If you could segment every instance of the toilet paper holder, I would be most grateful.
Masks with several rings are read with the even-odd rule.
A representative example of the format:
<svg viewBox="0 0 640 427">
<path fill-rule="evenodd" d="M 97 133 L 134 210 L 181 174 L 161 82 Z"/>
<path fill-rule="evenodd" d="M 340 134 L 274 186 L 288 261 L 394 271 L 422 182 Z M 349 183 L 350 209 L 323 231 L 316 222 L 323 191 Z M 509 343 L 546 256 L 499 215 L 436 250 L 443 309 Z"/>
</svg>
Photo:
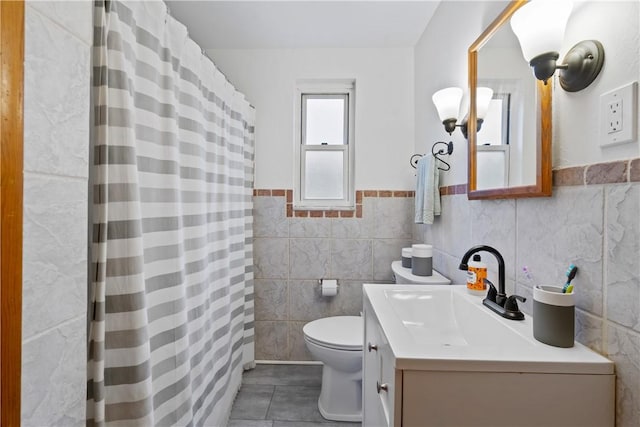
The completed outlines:
<svg viewBox="0 0 640 427">
<path fill-rule="evenodd" d="M 339 290 L 339 284 L 337 279 L 333 279 L 323 278 L 318 280 L 317 286 L 319 291 L 322 296 L 334 296 L 338 294 Z M 333 288 L 335 291 L 331 292 Z"/>
</svg>

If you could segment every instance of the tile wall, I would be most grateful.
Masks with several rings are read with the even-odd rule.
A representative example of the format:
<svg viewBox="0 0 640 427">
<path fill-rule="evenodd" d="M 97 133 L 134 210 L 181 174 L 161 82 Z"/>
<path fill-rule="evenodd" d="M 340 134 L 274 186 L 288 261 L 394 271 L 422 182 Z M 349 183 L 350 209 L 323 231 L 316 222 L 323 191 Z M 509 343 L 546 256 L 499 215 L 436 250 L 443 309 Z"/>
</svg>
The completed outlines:
<svg viewBox="0 0 640 427">
<path fill-rule="evenodd" d="M 23 303 L 22 394 L 22 426 L 60 425 L 80 426 L 85 424 L 86 375 L 86 322 L 88 165 L 90 62 L 92 39 L 92 3 L 76 1 L 27 1 L 25 10 L 24 171 Z"/>
<path fill-rule="evenodd" d="M 312 360 L 304 344 L 302 329 L 305 323 L 322 317 L 340 315 L 358 315 L 362 307 L 361 284 L 366 283 L 392 283 L 391 262 L 400 259 L 401 248 L 412 245 L 414 202 L 412 192 L 368 191 L 361 193 L 362 217 L 305 217 L 287 216 L 287 199 L 285 190 L 256 190 L 254 200 L 254 235 L 256 360 Z M 319 278 L 336 278 L 340 284 L 337 297 L 321 297 L 317 282 Z"/>
<path fill-rule="evenodd" d="M 505 258 L 508 294 L 515 293 L 527 297 L 523 312 L 531 314 L 532 289 L 533 283 L 562 284 L 567 266 L 573 262 L 580 269 L 574 281 L 577 295 L 576 339 L 615 362 L 617 375 L 617 426 L 640 426 L 640 258 L 640 192 L 639 159 L 554 171 L 553 197 L 547 198 L 508 200 L 469 201 L 464 193 L 443 197 L 443 215 L 431 226 L 415 226 L 416 239 L 434 245 L 434 267 L 458 283 L 464 282 L 464 275 L 457 267 L 461 257 L 467 249 L 476 244 L 486 244 L 497 248 Z M 488 277 L 497 283 L 496 265 L 491 255 L 482 256 L 494 270 Z M 533 280 L 529 280 L 522 272 L 523 265 L 529 268 Z"/>
</svg>

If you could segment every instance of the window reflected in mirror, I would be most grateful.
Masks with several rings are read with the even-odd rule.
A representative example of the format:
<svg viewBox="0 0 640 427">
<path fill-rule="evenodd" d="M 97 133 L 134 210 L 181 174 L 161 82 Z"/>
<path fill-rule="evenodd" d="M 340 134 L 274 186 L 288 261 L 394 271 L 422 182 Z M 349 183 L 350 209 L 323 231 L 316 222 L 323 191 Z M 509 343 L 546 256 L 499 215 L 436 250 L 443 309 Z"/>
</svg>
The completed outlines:
<svg viewBox="0 0 640 427">
<path fill-rule="evenodd" d="M 532 74 L 529 64 L 523 58 L 519 43 L 508 22 L 510 16 L 526 1 L 512 1 L 469 48 L 469 71 L 470 91 L 475 94 L 476 88 L 487 87 L 494 91 L 488 112 L 481 123 L 480 130 L 476 132 L 469 132 L 469 154 L 470 158 L 468 198 L 501 198 L 547 196 L 551 194 L 551 85 L 542 87 Z M 470 117 L 470 123 L 477 123 L 474 118 Z"/>
</svg>

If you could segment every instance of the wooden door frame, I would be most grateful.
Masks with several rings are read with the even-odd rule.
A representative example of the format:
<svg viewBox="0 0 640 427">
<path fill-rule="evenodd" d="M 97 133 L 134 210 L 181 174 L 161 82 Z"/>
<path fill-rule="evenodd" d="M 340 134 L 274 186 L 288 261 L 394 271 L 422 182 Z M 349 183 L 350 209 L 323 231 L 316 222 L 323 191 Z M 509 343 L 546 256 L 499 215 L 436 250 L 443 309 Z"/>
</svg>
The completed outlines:
<svg viewBox="0 0 640 427">
<path fill-rule="evenodd" d="M 23 125 L 24 47 L 24 0 L 16 1 L 0 1 L 0 135 L 1 139 L 0 160 L 0 265 L 1 269 L 0 282 L 0 426 L 20 426 L 21 416 L 21 388 L 22 308 L 22 251 L 23 229 Z"/>
</svg>

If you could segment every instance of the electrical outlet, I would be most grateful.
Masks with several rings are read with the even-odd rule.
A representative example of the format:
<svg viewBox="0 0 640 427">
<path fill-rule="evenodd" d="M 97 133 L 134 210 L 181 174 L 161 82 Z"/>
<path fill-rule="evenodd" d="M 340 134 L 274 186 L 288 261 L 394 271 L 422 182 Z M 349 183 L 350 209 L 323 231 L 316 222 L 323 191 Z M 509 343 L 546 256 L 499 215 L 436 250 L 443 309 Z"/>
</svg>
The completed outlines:
<svg viewBox="0 0 640 427">
<path fill-rule="evenodd" d="M 633 82 L 626 85 L 601 95 L 600 100 L 600 145 L 603 147 L 636 141 L 637 131 L 637 82 Z"/>
<path fill-rule="evenodd" d="M 617 100 L 608 104 L 608 124 L 609 122 L 608 135 L 617 132 L 622 132 L 623 128 L 622 120 L 623 116 L 622 110 L 623 100 Z"/>
</svg>

